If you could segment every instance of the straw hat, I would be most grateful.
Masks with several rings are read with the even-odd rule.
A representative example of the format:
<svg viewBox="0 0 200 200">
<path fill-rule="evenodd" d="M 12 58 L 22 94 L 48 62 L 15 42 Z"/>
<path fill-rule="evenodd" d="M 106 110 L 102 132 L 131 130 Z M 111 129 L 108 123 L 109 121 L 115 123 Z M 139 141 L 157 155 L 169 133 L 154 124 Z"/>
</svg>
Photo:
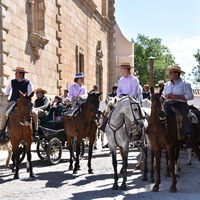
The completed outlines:
<svg viewBox="0 0 200 200">
<path fill-rule="evenodd" d="M 24 70 L 26 69 L 22 67 L 15 67 L 17 68 L 12 70 L 12 71 L 19 72 L 27 73 L 29 72 Z"/>
<path fill-rule="evenodd" d="M 132 66 L 131 65 L 129 62 L 122 62 L 120 66 L 116 66 L 122 68 L 135 68 Z"/>
<path fill-rule="evenodd" d="M 148 87 L 149 89 L 149 85 L 147 84 L 146 84 L 142 87 Z"/>
<path fill-rule="evenodd" d="M 166 71 L 167 73 L 176 71 L 182 73 L 180 74 L 185 74 L 185 72 L 181 70 L 181 67 L 177 66 L 169 66 L 167 70 Z"/>
<path fill-rule="evenodd" d="M 74 78 L 74 79 L 79 78 L 84 78 L 84 76 L 83 72 L 79 72 L 81 73 L 76 73 L 76 74 Z"/>
<path fill-rule="evenodd" d="M 41 88 L 37 88 L 35 91 L 35 93 L 39 92 L 43 92 L 45 95 L 47 92 L 47 91 Z"/>
<path fill-rule="evenodd" d="M 159 79 L 158 84 L 164 84 L 165 83 L 164 80 L 160 80 Z"/>
</svg>

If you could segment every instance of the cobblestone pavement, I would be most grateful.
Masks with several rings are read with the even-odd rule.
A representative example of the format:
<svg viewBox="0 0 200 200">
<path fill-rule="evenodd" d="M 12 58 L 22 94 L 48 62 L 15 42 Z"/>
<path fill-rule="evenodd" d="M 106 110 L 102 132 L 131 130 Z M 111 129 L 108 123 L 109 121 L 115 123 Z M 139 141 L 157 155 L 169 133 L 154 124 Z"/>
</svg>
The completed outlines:
<svg viewBox="0 0 200 200">
<path fill-rule="evenodd" d="M 108 149 L 102 149 L 100 145 L 98 145 L 98 149 L 94 151 L 92 162 L 92 165 L 94 170 L 94 174 L 88 174 L 87 169 L 87 155 L 84 156 L 80 163 L 81 165 L 81 169 L 75 176 L 68 170 L 69 162 L 69 154 L 67 150 L 63 150 L 62 161 L 56 165 L 49 165 L 47 161 L 41 161 L 35 152 L 32 153 L 34 171 L 36 178 L 31 179 L 26 171 L 25 161 L 20 165 L 19 180 L 13 180 L 13 175 L 10 169 L 6 169 L 4 168 L 6 152 L 0 151 L 0 186 L 1 190 L 0 195 L 0 200 L 38 200 L 36 199 L 45 200 L 51 199 L 62 200 L 70 199 L 73 200 L 85 200 L 96 199 L 109 200 L 113 199 L 120 200 L 122 199 L 127 200 L 131 199 L 140 200 L 154 200 L 152 199 L 161 200 L 173 200 L 177 199 L 184 200 L 199 200 L 200 194 L 200 187 L 199 183 L 200 175 L 200 165 L 195 156 L 192 160 L 193 165 L 189 166 L 187 164 L 187 152 L 182 150 L 180 157 L 182 172 L 181 170 L 177 185 L 178 191 L 176 194 L 168 192 L 171 182 L 171 178 L 164 178 L 164 168 L 166 164 L 162 163 L 161 182 L 160 192 L 156 193 L 151 192 L 152 184 L 148 182 L 141 182 L 141 171 L 135 171 L 134 168 L 138 154 L 137 149 L 131 148 L 129 158 L 128 178 L 127 183 L 128 187 L 126 191 L 120 191 L 122 190 L 114 191 L 112 190 L 113 178 L 113 171 L 111 157 Z M 118 170 L 121 166 L 121 160 L 118 154 Z M 123 182 L 120 175 L 119 183 Z M 33 149 L 36 147 L 33 144 Z"/>
</svg>

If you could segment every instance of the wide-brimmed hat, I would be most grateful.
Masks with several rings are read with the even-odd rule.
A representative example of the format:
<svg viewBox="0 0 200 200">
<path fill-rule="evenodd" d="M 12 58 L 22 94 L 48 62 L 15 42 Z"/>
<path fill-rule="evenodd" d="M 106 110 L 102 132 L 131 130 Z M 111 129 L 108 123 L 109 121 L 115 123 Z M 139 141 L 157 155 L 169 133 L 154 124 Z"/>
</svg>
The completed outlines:
<svg viewBox="0 0 200 200">
<path fill-rule="evenodd" d="M 148 87 L 149 89 L 149 84 L 146 84 L 142 87 Z"/>
<path fill-rule="evenodd" d="M 181 74 L 185 74 L 185 72 L 181 70 L 181 67 L 177 66 L 169 66 L 167 70 L 166 68 L 166 72 L 168 73 L 174 71 L 180 72 Z"/>
<path fill-rule="evenodd" d="M 12 71 L 19 72 L 27 73 L 29 72 L 24 70 L 26 69 L 22 67 L 15 67 L 17 68 L 12 70 Z"/>
<path fill-rule="evenodd" d="M 47 92 L 47 91 L 41 88 L 37 88 L 35 91 L 34 89 L 35 93 L 39 92 L 43 92 L 45 95 Z"/>
<path fill-rule="evenodd" d="M 122 62 L 120 66 L 116 66 L 122 68 L 135 68 L 132 66 L 131 65 L 129 62 Z"/>
<path fill-rule="evenodd" d="M 165 83 L 164 80 L 160 80 L 159 79 L 158 84 L 164 84 Z"/>
<path fill-rule="evenodd" d="M 76 73 L 75 78 L 74 76 L 75 80 L 77 78 L 84 78 L 84 75 L 81 71 L 80 73 Z"/>
</svg>

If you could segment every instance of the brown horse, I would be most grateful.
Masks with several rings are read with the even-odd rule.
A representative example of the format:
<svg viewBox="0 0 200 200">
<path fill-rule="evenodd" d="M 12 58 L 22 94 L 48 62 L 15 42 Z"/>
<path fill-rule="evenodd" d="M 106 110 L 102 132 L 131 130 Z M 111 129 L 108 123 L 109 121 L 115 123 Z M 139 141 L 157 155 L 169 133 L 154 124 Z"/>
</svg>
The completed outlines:
<svg viewBox="0 0 200 200">
<path fill-rule="evenodd" d="M 27 159 L 28 165 L 28 169 L 27 169 L 30 173 L 30 177 L 34 177 L 33 170 L 32 172 L 31 156 L 31 152 L 30 152 L 32 140 L 32 127 L 31 112 L 32 106 L 31 99 L 34 94 L 34 92 L 33 92 L 29 95 L 24 94 L 20 91 L 20 97 L 17 101 L 17 105 L 16 109 L 12 112 L 9 118 L 8 125 L 8 130 L 10 134 L 10 140 L 12 145 L 13 151 L 13 165 L 16 166 L 15 174 L 14 175 L 14 179 L 18 179 L 19 177 L 18 173 L 19 171 L 19 158 L 20 154 L 19 145 L 21 141 L 25 142 L 26 146 Z"/>
<path fill-rule="evenodd" d="M 72 139 L 77 136 L 76 153 L 76 159 L 75 166 L 73 171 L 74 175 L 80 167 L 79 162 L 80 148 L 80 144 L 82 140 L 82 138 L 88 137 L 89 139 L 89 143 L 88 164 L 88 172 L 92 174 L 91 162 L 93 146 L 96 136 L 97 124 L 96 119 L 96 115 L 98 111 L 100 100 L 99 102 L 99 97 L 102 93 L 90 92 L 92 93 L 88 93 L 88 96 L 86 102 L 82 107 L 81 111 L 75 116 L 72 117 L 64 116 L 64 126 L 67 134 L 67 138 L 69 150 L 70 152 L 70 163 L 69 170 L 73 170 L 73 157 L 72 159 L 73 150 Z"/>
<path fill-rule="evenodd" d="M 164 107 L 165 99 L 162 95 L 163 87 L 158 93 L 154 93 L 153 87 L 151 88 L 152 96 L 152 105 L 151 110 L 150 123 L 148 131 L 150 141 L 152 150 L 154 155 L 156 159 L 156 181 L 153 187 L 152 191 L 156 192 L 159 191 L 159 185 L 161 181 L 160 178 L 160 172 L 161 152 L 163 148 L 166 152 L 167 168 L 168 175 L 171 171 L 172 183 L 170 188 L 170 192 L 176 192 L 177 190 L 176 185 L 177 181 L 175 171 L 175 165 L 178 159 L 180 147 L 181 144 L 186 141 L 177 139 L 177 128 L 176 119 L 173 115 L 167 116 Z M 196 115 L 198 119 L 198 124 L 193 124 L 194 132 L 195 130 L 194 138 L 192 142 L 193 149 L 199 161 L 200 161 L 200 147 L 199 149 L 200 141 L 200 113 L 198 110 L 192 109 L 192 112 Z"/>
<path fill-rule="evenodd" d="M 153 187 L 152 191 L 156 192 L 159 191 L 159 187 L 161 180 L 160 181 L 161 155 L 162 149 L 166 149 L 165 150 L 168 156 L 170 163 L 170 168 L 172 179 L 172 184 L 170 188 L 171 193 L 172 192 L 176 192 L 177 191 L 176 184 L 177 182 L 175 172 L 175 163 L 176 157 L 175 159 L 176 152 L 175 154 L 177 143 L 177 139 L 176 120 L 171 118 L 170 123 L 167 123 L 166 118 L 166 113 L 164 109 L 164 103 L 165 99 L 162 95 L 163 87 L 160 91 L 159 93 L 154 93 L 154 89 L 152 88 L 151 87 L 152 97 L 152 104 L 151 109 L 150 122 L 148 130 L 148 133 L 153 153 L 156 159 L 156 181 L 154 186 Z"/>
</svg>

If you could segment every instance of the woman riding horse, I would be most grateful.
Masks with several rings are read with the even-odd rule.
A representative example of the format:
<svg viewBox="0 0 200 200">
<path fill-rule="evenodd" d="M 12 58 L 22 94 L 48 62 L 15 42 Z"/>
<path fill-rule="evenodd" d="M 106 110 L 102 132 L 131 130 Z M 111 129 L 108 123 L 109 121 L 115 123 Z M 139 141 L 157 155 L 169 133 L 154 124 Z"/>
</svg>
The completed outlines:
<svg viewBox="0 0 200 200">
<path fill-rule="evenodd" d="M 91 162 L 93 146 L 96 136 L 97 125 L 96 116 L 97 112 L 98 114 L 99 102 L 99 97 L 102 93 L 90 92 L 92 93 L 88 93 L 88 97 L 87 98 L 86 103 L 81 106 L 80 111 L 76 116 L 64 116 L 64 126 L 66 131 L 69 150 L 70 152 L 70 163 L 69 170 L 73 170 L 73 161 L 72 157 L 73 149 L 72 140 L 75 136 L 77 138 L 76 151 L 76 159 L 75 166 L 73 172 L 73 173 L 77 173 L 77 171 L 80 167 L 79 165 L 80 145 L 82 138 L 88 137 L 89 139 L 89 151 L 88 156 L 89 154 L 88 161 L 88 172 L 92 174 Z"/>
</svg>

